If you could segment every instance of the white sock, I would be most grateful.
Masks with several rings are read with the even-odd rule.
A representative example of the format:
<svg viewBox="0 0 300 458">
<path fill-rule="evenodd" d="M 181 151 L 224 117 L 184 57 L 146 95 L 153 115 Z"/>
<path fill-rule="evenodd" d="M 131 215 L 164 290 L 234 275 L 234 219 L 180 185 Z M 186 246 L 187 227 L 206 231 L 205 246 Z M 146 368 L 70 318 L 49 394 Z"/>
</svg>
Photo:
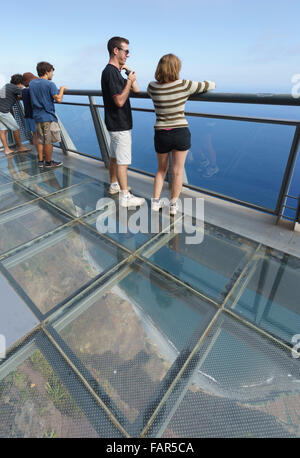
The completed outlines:
<svg viewBox="0 0 300 458">
<path fill-rule="evenodd" d="M 112 181 L 111 186 L 116 187 L 120 184 L 117 182 L 113 182 Z"/>
</svg>

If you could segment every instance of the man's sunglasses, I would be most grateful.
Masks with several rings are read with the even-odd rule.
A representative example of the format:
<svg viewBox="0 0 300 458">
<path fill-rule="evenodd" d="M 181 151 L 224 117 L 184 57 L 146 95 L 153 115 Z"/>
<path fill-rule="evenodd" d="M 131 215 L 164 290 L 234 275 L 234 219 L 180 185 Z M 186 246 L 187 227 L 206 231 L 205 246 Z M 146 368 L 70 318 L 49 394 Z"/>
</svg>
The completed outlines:
<svg viewBox="0 0 300 458">
<path fill-rule="evenodd" d="M 129 53 L 129 49 L 126 50 L 120 47 L 117 47 L 117 49 L 124 51 L 124 52 L 127 56 Z"/>
</svg>

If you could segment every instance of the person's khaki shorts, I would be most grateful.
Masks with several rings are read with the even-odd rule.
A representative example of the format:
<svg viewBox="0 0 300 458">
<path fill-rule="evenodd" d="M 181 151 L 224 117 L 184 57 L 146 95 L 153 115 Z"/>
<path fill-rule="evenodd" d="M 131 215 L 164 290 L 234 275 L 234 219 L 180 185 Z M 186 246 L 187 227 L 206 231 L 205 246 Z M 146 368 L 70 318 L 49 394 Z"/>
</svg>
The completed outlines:
<svg viewBox="0 0 300 458">
<path fill-rule="evenodd" d="M 54 144 L 61 141 L 60 128 L 58 123 L 56 122 L 40 122 L 42 123 L 37 123 L 37 134 L 38 142 L 41 144 Z"/>
</svg>

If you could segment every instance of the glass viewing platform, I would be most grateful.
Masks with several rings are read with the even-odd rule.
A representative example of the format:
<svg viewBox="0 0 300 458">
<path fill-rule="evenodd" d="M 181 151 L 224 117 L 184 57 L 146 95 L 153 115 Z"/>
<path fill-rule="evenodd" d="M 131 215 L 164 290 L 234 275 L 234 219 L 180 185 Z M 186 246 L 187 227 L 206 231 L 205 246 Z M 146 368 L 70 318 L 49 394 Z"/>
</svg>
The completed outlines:
<svg viewBox="0 0 300 458">
<path fill-rule="evenodd" d="M 139 210 L 129 209 L 124 218 L 118 207 L 118 197 L 112 197 L 109 205 L 103 207 L 101 199 L 108 197 L 107 138 L 101 116 L 102 110 L 89 92 L 75 96 L 86 95 L 90 101 L 62 105 L 57 108 L 64 135 L 54 154 L 65 162 L 63 167 L 48 171 L 37 167 L 36 151 L 7 156 L 0 151 L 0 294 L 0 437 L 99 437 L 112 438 L 275 437 L 300 437 L 300 359 L 296 349 L 300 336 L 300 234 L 290 229 L 298 222 L 297 199 L 293 215 L 288 210 L 297 162 L 299 126 L 297 121 L 281 119 L 277 126 L 266 120 L 261 131 L 263 121 L 232 115 L 207 115 L 204 119 L 218 119 L 221 133 L 221 123 L 238 123 L 243 132 L 238 146 L 232 139 L 232 162 L 225 170 L 219 163 L 220 177 L 194 175 L 187 169 L 182 197 L 204 197 L 204 221 L 181 212 L 171 219 L 162 211 L 157 220 L 159 231 L 129 231 L 130 221 L 139 224 Z M 241 169 L 243 185 L 239 192 L 230 184 L 243 163 L 248 164 L 248 156 L 238 154 L 251 139 L 251 148 L 266 148 L 265 168 L 276 128 L 280 130 L 280 141 L 275 144 L 279 152 L 272 164 L 275 187 L 271 189 L 267 181 L 245 181 L 248 176 L 255 176 L 260 163 Z M 143 174 L 137 156 L 128 177 L 134 193 L 146 198 L 142 215 L 151 220 L 150 202 L 155 160 L 154 152 L 152 158 L 146 156 Z M 200 235 L 201 243 L 187 244 L 192 229 Z M 71 131 L 74 113 L 78 113 L 79 128 Z M 86 134 L 90 142 L 82 146 L 80 136 Z M 102 230 L 109 222 L 116 230 L 111 232 Z M 192 146 L 194 161 L 203 160 Z M 166 181 L 163 195 L 169 195 Z M 245 140 L 246 124 L 251 127 Z M 235 167 L 239 156 L 241 163 Z"/>
</svg>

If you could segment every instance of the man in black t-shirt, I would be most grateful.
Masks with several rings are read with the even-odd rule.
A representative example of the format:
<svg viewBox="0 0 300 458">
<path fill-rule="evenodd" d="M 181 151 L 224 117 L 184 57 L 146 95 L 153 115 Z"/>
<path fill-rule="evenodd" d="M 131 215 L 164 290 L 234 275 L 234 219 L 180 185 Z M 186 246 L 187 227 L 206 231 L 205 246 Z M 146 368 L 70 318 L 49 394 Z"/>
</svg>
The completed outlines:
<svg viewBox="0 0 300 458">
<path fill-rule="evenodd" d="M 13 132 L 14 136 L 16 142 L 18 147 L 17 152 L 22 152 L 29 151 L 32 149 L 23 146 L 21 142 L 19 126 L 10 111 L 11 111 L 12 107 L 16 102 L 21 95 L 21 89 L 23 88 L 22 79 L 22 75 L 16 74 L 11 77 L 11 80 L 9 84 L 5 84 L 0 90 L 0 138 L 6 154 L 11 154 L 9 153 L 15 152 L 9 148 L 7 141 L 7 130 L 9 129 Z"/>
<path fill-rule="evenodd" d="M 130 91 L 137 92 L 139 91 L 135 73 L 126 64 L 126 60 L 129 56 L 129 41 L 121 37 L 113 37 L 108 42 L 107 46 L 110 57 L 109 62 L 102 73 L 101 83 L 105 114 L 105 123 L 110 135 L 110 161 L 109 168 L 111 185 L 109 190 L 110 194 L 115 194 L 121 192 L 120 204 L 124 207 L 135 206 L 139 206 L 143 204 L 145 199 L 136 197 L 131 194 L 128 189 L 127 178 L 127 171 L 128 167 L 131 163 L 131 139 L 132 119 L 131 108 L 129 99 Z M 120 74 L 124 69 L 128 78 L 126 79 Z"/>
</svg>

